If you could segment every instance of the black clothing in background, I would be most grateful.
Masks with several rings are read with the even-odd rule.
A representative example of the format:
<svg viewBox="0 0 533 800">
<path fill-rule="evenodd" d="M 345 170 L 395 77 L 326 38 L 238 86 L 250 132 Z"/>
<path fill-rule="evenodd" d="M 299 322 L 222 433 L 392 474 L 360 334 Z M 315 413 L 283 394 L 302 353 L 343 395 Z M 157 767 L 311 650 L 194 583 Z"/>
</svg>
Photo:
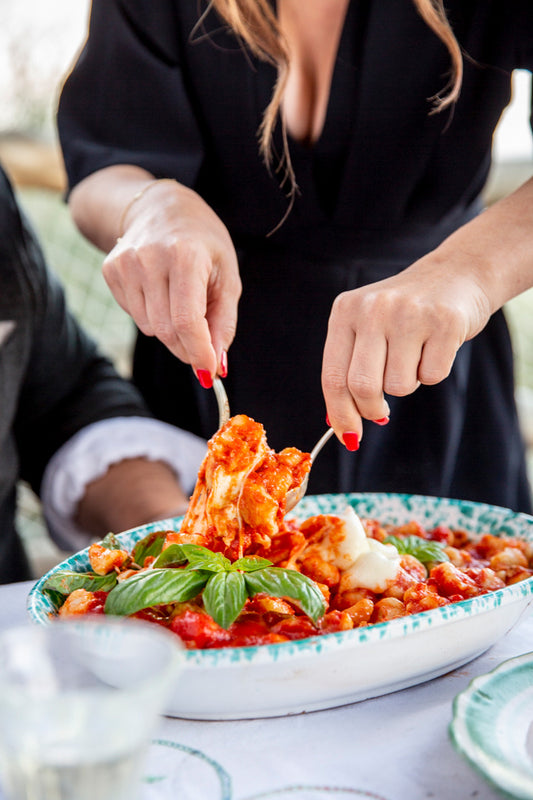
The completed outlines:
<svg viewBox="0 0 533 800">
<path fill-rule="evenodd" d="M 64 294 L 58 282 L 47 270 L 40 247 L 20 211 L 6 175 L 0 168 L 0 331 L 7 322 L 12 331 L 0 341 L 0 584 L 31 578 L 25 553 L 15 528 L 16 493 L 18 480 L 25 479 L 38 495 L 46 465 L 58 449 L 72 436 L 88 424 L 114 416 L 148 416 L 147 411 L 137 391 L 118 376 L 110 362 L 98 353 L 95 345 L 81 329 L 66 308 Z"/>
</svg>

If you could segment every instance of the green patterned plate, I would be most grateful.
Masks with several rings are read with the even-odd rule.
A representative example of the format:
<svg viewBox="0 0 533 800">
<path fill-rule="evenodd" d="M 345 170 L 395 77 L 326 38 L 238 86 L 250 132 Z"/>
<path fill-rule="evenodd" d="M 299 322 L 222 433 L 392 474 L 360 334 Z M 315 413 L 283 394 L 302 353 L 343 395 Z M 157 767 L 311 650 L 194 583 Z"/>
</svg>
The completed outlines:
<svg viewBox="0 0 533 800">
<path fill-rule="evenodd" d="M 494 670 L 473 680 L 467 689 L 456 697 L 453 708 L 453 720 L 450 726 L 450 736 L 455 747 L 486 779 L 510 797 L 531 800 L 533 796 L 533 653 L 528 653 L 504 662 Z"/>
</svg>

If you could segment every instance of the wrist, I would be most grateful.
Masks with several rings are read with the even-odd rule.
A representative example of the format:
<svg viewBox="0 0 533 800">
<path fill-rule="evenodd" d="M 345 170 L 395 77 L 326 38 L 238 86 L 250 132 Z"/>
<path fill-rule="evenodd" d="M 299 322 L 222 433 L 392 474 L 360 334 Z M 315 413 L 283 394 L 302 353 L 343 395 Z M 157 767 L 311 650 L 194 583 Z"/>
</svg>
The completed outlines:
<svg viewBox="0 0 533 800">
<path fill-rule="evenodd" d="M 126 230 L 128 216 L 135 205 L 139 201 L 144 197 L 146 193 L 157 186 L 167 183 L 177 186 L 177 180 L 170 178 L 163 178 L 161 179 L 155 179 L 148 182 L 140 190 L 136 192 L 126 205 L 121 214 L 118 227 L 119 233 L 117 240 L 117 243 L 122 238 Z"/>
</svg>

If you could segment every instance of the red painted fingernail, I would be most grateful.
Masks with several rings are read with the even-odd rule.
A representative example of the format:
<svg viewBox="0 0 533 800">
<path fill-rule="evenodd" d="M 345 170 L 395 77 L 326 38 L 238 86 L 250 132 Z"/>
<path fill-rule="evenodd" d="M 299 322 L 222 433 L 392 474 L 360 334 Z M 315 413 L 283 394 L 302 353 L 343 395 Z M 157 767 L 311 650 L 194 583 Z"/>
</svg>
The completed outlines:
<svg viewBox="0 0 533 800">
<path fill-rule="evenodd" d="M 342 434 L 342 438 L 346 447 L 350 451 L 355 451 L 359 449 L 359 437 L 357 433 L 353 432 L 347 432 Z"/>
<path fill-rule="evenodd" d="M 373 420 L 374 423 L 381 426 L 387 425 L 390 421 L 388 415 L 384 417 L 379 419 Z"/>
<path fill-rule="evenodd" d="M 203 388 L 208 389 L 212 387 L 212 380 L 210 372 L 208 370 L 200 369 L 196 372 L 198 380 Z"/>
<path fill-rule="evenodd" d="M 331 424 L 329 419 L 329 415 L 326 414 L 326 423 L 328 427 L 331 427 Z"/>
<path fill-rule="evenodd" d="M 220 357 L 220 376 L 223 378 L 227 377 L 228 371 L 227 351 L 223 350 Z"/>
</svg>

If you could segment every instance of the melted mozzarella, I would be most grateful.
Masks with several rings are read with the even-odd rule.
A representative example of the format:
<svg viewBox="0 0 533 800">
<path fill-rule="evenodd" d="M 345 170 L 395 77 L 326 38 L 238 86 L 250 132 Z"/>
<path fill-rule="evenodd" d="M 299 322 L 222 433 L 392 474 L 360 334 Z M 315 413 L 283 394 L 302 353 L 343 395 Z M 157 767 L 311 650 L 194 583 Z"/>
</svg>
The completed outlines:
<svg viewBox="0 0 533 800">
<path fill-rule="evenodd" d="M 375 592 L 382 592 L 395 579 L 400 567 L 400 557 L 396 548 L 392 545 L 385 545 L 367 535 L 361 521 L 350 505 L 343 515 L 343 525 L 341 530 L 334 533 L 328 532 L 320 542 L 307 549 L 306 554 L 311 550 L 324 560 L 337 566 L 341 571 L 340 591 L 357 588 L 366 588 Z"/>
<path fill-rule="evenodd" d="M 339 588 L 341 592 L 349 589 L 360 588 L 365 588 L 377 593 L 385 591 L 395 579 L 400 566 L 400 556 L 381 551 L 372 549 L 367 552 L 360 554 L 352 566 L 342 574 Z"/>
<path fill-rule="evenodd" d="M 342 523 L 328 527 L 322 539 L 306 548 L 306 555 L 316 555 L 324 561 L 334 565 L 342 571 L 348 569 L 354 562 L 360 553 L 364 552 L 368 549 L 366 533 L 360 520 L 350 506 L 343 516 Z"/>
<path fill-rule="evenodd" d="M 246 474 L 245 472 L 237 473 L 228 473 L 218 466 L 213 472 L 212 481 L 210 488 L 209 503 L 209 508 L 222 508 L 238 497 Z"/>
</svg>

